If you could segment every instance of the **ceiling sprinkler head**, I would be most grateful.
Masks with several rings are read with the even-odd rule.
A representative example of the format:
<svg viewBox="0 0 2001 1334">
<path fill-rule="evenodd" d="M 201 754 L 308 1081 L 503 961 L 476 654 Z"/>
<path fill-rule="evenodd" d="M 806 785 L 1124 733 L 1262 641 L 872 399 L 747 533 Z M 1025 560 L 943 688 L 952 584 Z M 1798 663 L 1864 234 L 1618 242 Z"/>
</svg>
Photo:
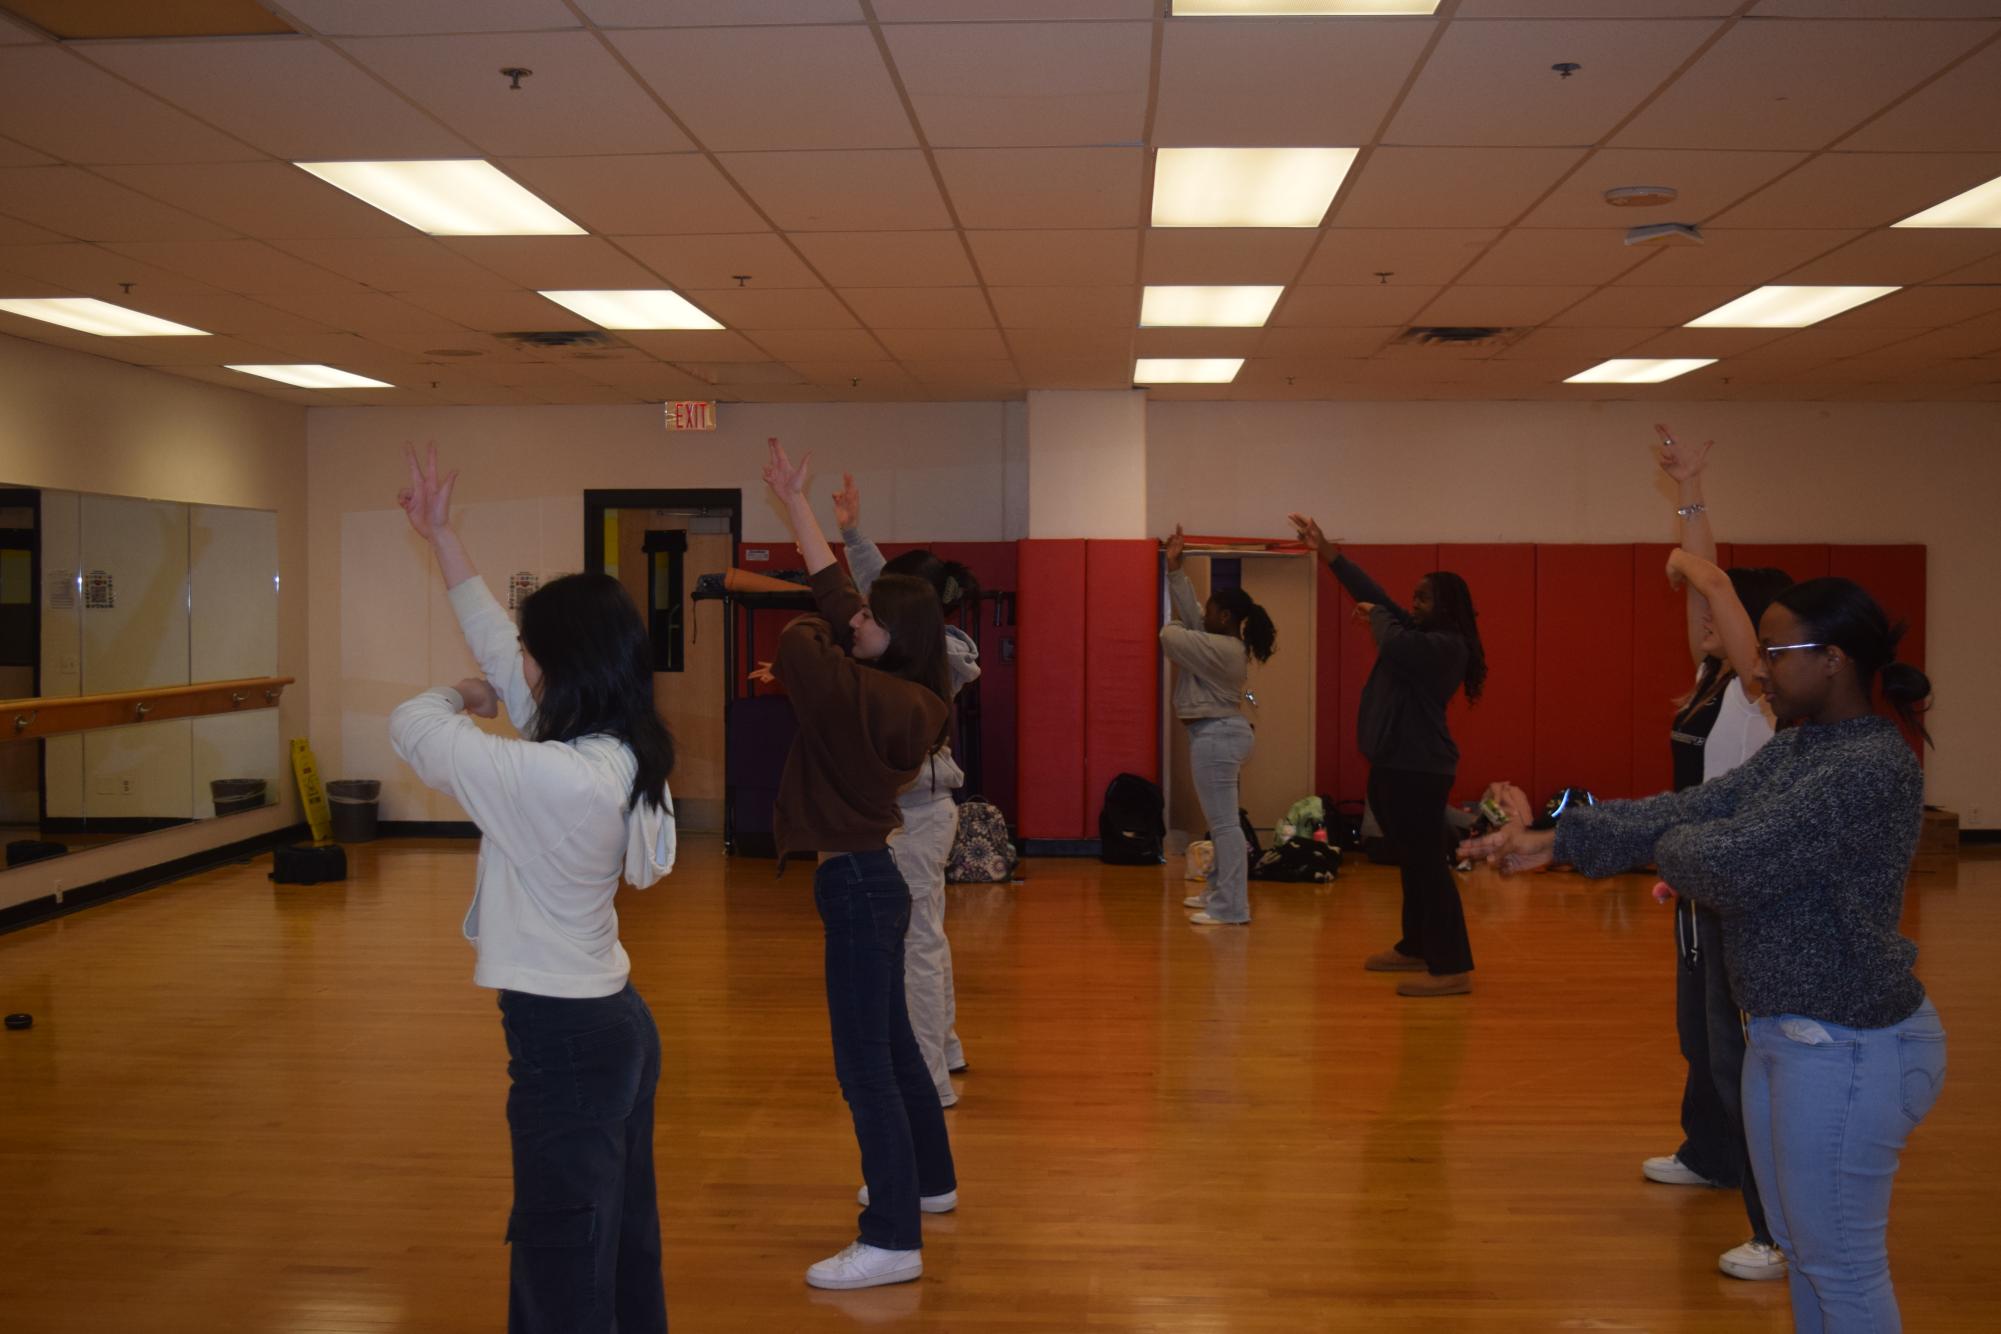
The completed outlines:
<svg viewBox="0 0 2001 1334">
<path fill-rule="evenodd" d="M 1550 67 L 1552 71 L 1558 73 L 1560 78 L 1567 80 L 1583 68 L 1581 64 L 1574 62 L 1559 62 Z"/>
</svg>

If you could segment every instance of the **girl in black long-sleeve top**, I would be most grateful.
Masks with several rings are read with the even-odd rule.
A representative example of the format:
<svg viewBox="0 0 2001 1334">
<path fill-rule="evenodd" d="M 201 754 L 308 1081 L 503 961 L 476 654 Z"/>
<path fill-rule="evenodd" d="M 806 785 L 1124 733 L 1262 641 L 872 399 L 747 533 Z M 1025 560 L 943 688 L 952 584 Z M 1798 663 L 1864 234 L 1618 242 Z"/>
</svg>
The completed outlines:
<svg viewBox="0 0 2001 1334">
<path fill-rule="evenodd" d="M 1402 940 L 1365 961 L 1369 971 L 1429 973 L 1398 986 L 1407 997 L 1470 993 L 1473 962 L 1457 883 L 1443 856 L 1445 809 L 1456 773 L 1458 753 L 1447 723 L 1447 704 L 1463 686 L 1469 700 L 1478 698 L 1486 677 L 1486 665 L 1470 593 L 1463 578 L 1450 572 L 1433 572 L 1420 581 L 1407 612 L 1365 572 L 1345 558 L 1314 521 L 1298 514 L 1290 516 L 1302 540 L 1314 548 L 1357 602 L 1356 616 L 1370 625 L 1379 653 L 1363 690 L 1358 721 L 1358 745 L 1370 764 L 1368 803 L 1398 855 L 1403 889 Z"/>
</svg>

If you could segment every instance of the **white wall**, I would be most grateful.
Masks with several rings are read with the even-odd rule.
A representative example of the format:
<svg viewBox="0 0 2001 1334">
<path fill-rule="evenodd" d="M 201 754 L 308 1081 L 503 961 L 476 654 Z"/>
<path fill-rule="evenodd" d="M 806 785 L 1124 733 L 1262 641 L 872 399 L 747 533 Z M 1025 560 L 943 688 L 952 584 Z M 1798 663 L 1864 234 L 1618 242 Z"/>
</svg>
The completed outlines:
<svg viewBox="0 0 2001 1334">
<path fill-rule="evenodd" d="M 287 590 L 306 588 L 305 411 L 301 407 L 46 345 L 0 336 L 0 482 L 31 487 L 140 497 L 277 511 L 280 568 Z M 260 811 L 163 831 L 0 873 L 0 908 L 291 825 L 299 818 L 289 784 L 283 784 L 280 804 Z M 282 596 L 278 613 L 280 673 L 299 677 L 279 709 L 278 728 L 283 736 L 304 736 L 309 705 L 306 672 L 306 616 L 303 596 Z"/>
<path fill-rule="evenodd" d="M 428 554 L 395 505 L 404 443 L 436 442 L 445 466 L 463 470 L 455 497 L 460 531 L 478 567 L 503 599 L 507 574 L 529 570 L 543 580 L 582 566 L 584 490 L 740 487 L 745 496 L 744 536 L 748 541 L 779 542 L 788 535 L 782 514 L 765 499 L 760 474 L 767 437 L 777 435 L 794 456 L 813 451 L 812 494 L 831 535 L 830 493 L 848 470 L 861 490 L 864 528 L 877 540 L 999 540 L 1019 534 L 1014 496 L 1025 490 L 1020 403 L 721 405 L 715 433 L 669 433 L 658 408 L 590 407 L 421 409 L 314 409 L 308 419 L 311 575 L 313 702 L 312 735 L 323 778 L 376 778 L 384 781 L 382 817 L 391 820 L 462 820 L 457 804 L 418 785 L 389 750 L 385 722 L 396 704 L 431 684 L 455 681 L 473 670 Z"/>
<path fill-rule="evenodd" d="M 1683 438 L 1715 438 L 1706 491 L 1719 539 L 1764 542 L 1925 543 L 1929 548 L 1927 663 L 1938 697 L 1930 725 L 1939 745 L 1928 761 L 1929 800 L 1958 810 L 1966 827 L 2001 827 L 2001 770 L 1991 760 L 2001 736 L 2001 696 L 1991 686 L 2001 647 L 1993 587 L 2001 571 L 2001 407 L 1968 404 L 1478 403 L 1181 403 L 1153 403 L 1148 415 L 1148 522 L 1156 534 L 1180 522 L 1196 532 L 1289 537 L 1284 513 L 1296 508 L 1318 516 L 1328 533 L 1359 542 L 1613 542 L 1674 540 L 1671 494 L 1648 457 L 1652 422 L 1664 419 Z"/>
</svg>

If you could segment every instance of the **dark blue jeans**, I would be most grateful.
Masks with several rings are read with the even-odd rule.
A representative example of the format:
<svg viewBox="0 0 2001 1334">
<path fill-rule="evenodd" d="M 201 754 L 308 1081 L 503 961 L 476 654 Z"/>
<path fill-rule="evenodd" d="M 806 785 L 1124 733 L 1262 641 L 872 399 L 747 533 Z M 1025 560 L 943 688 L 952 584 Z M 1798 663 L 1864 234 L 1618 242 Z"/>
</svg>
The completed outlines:
<svg viewBox="0 0 2001 1334">
<path fill-rule="evenodd" d="M 667 1329 L 653 1151 L 654 1100 L 661 1060 L 658 1030 L 641 996 L 629 985 L 618 994 L 600 998 L 555 998 L 503 990 L 498 1000 L 510 1059 L 507 1113 L 513 1148 L 514 1197 L 507 1235 L 511 1248 L 509 1334 L 654 1334 Z"/>
<path fill-rule="evenodd" d="M 904 982 L 904 941 L 911 910 L 909 890 L 888 850 L 843 854 L 818 865 L 814 882 L 815 899 L 825 930 L 825 978 L 836 1075 L 853 1120 L 870 1201 L 859 1217 L 859 1238 L 866 1244 L 892 1250 L 916 1250 L 922 1245 L 919 1197 L 955 1191 L 956 1180 L 942 1106 L 909 1021 Z"/>
</svg>

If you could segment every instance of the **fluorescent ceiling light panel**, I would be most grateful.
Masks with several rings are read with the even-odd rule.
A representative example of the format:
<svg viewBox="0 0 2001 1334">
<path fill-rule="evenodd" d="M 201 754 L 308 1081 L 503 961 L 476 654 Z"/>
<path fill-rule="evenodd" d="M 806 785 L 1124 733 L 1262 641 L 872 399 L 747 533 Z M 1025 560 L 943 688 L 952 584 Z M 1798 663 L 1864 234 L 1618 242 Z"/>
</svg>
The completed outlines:
<svg viewBox="0 0 2001 1334">
<path fill-rule="evenodd" d="M 1171 13 L 1175 16 L 1251 16 L 1296 15 L 1340 16 L 1347 15 L 1430 15 L 1438 9 L 1439 0 L 1172 0 Z"/>
<path fill-rule="evenodd" d="M 395 387 L 388 383 L 317 364 L 266 365 L 234 364 L 225 368 L 305 388 L 320 389 Z"/>
<path fill-rule="evenodd" d="M 1670 359 L 1611 359 L 1569 378 L 1564 383 L 1609 383 L 1640 384 L 1659 383 L 1715 363 L 1716 358 L 1674 358 Z"/>
<path fill-rule="evenodd" d="M 99 336 L 208 336 L 207 332 L 91 298 L 46 298 L 42 299 L 0 299 L 0 310 Z"/>
<path fill-rule="evenodd" d="M 1360 150 L 1353 148 L 1161 148 L 1156 155 L 1151 222 L 1155 227 L 1216 227 L 1317 228 Z"/>
<path fill-rule="evenodd" d="M 1897 286 L 1826 286 L 1770 285 L 1758 289 L 1688 322 L 1684 327 L 1779 328 L 1804 328 L 1899 290 Z"/>
<path fill-rule="evenodd" d="M 1243 366 L 1243 358 L 1139 358 L 1136 363 L 1133 379 L 1135 384 L 1208 383 L 1231 383 Z"/>
<path fill-rule="evenodd" d="M 425 160 L 414 161 L 302 162 L 296 166 L 418 229 L 434 236 L 521 235 L 581 235 L 587 232 L 487 162 L 480 160 Z"/>
<path fill-rule="evenodd" d="M 1263 327 L 1284 290 L 1283 286 L 1148 286 L 1144 289 L 1140 323 L 1141 327 Z"/>
<path fill-rule="evenodd" d="M 2001 176 L 1894 224 L 1894 228 L 2001 228 Z"/>
<path fill-rule="evenodd" d="M 620 330 L 720 330 L 723 325 L 698 309 L 675 291 L 662 290 L 580 290 L 540 291 L 540 295 L 607 329 Z"/>
</svg>

